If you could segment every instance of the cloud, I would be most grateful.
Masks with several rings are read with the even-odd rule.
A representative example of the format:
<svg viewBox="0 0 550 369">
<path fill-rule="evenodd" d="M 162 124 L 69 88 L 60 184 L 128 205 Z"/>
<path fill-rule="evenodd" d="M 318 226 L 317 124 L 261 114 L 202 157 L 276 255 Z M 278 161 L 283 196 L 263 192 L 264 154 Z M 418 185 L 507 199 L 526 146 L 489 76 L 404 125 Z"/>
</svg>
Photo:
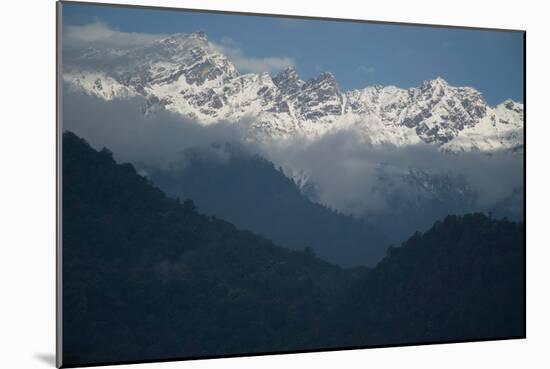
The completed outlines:
<svg viewBox="0 0 550 369">
<path fill-rule="evenodd" d="M 211 42 L 213 46 L 226 56 L 234 63 L 238 70 L 244 73 L 264 73 L 262 72 L 272 73 L 280 71 L 295 64 L 292 58 L 285 56 L 254 57 L 246 54 L 236 41 L 229 37 L 223 36 L 219 43 Z"/>
<path fill-rule="evenodd" d="M 223 122 L 209 126 L 204 126 L 191 119 L 182 116 L 162 109 L 147 115 L 142 114 L 146 102 L 143 97 L 135 97 L 127 99 L 116 99 L 108 101 L 76 91 L 66 84 L 63 89 L 63 130 L 69 130 L 84 138 L 96 149 L 106 147 L 113 152 L 116 160 L 120 162 L 128 162 L 150 166 L 163 167 L 171 165 L 183 157 L 185 150 L 194 147 L 210 147 L 213 143 L 226 142 L 239 142 L 241 138 L 241 131 L 238 124 Z"/>
<path fill-rule="evenodd" d="M 260 73 L 263 72 L 267 72 L 269 73 L 279 71 L 294 64 L 292 59 L 285 57 L 275 57 L 257 58 L 253 58 L 241 56 L 237 56 L 233 55 L 233 60 L 238 69 L 244 71 Z"/>
<path fill-rule="evenodd" d="M 91 46 L 104 47 L 115 47 L 128 48 L 139 47 L 167 36 L 163 34 L 152 34 L 132 32 L 123 32 L 115 29 L 97 19 L 94 23 L 79 25 L 67 25 L 63 27 L 63 47 L 74 47 L 79 48 Z"/>
<path fill-rule="evenodd" d="M 264 155 L 288 170 L 308 174 L 309 178 L 316 186 L 318 191 L 317 195 L 322 203 L 345 213 L 357 215 L 384 212 L 396 205 L 390 202 L 395 198 L 416 200 L 428 196 L 440 196 L 437 192 L 430 193 L 432 183 L 423 183 L 424 177 L 413 187 L 408 177 L 411 167 L 429 174 L 428 182 L 433 180 L 436 186 L 440 186 L 439 190 L 450 191 L 460 197 L 460 192 L 469 188 L 476 194 L 475 207 L 469 210 L 486 210 L 508 196 L 514 189 L 523 186 L 523 159 L 521 155 L 499 153 L 492 155 L 476 152 L 452 154 L 439 151 L 437 147 L 428 144 L 400 147 L 366 144 L 352 130 L 341 130 L 324 136 L 313 143 L 298 137 L 283 144 L 274 144 L 261 148 Z"/>
<path fill-rule="evenodd" d="M 63 128 L 68 129 L 85 138 L 98 149 L 106 146 L 114 152 L 117 160 L 162 167 L 177 162 L 187 148 L 209 146 L 213 143 L 230 142 L 246 145 L 251 152 L 258 153 L 285 169 L 289 175 L 293 172 L 305 173 L 317 189 L 320 202 L 345 213 L 358 215 L 385 211 L 392 206 L 388 197 L 415 198 L 425 195 L 422 188 L 413 188 L 404 178 L 412 167 L 432 174 L 437 178 L 448 175 L 453 181 L 451 187 L 463 181 L 480 196 L 475 200 L 477 209 L 486 209 L 504 199 L 515 189 L 523 186 L 523 156 L 499 153 L 492 155 L 475 152 L 452 154 L 442 152 L 432 145 L 425 144 L 402 147 L 371 145 L 363 142 L 353 130 L 342 130 L 328 134 L 313 142 L 298 136 L 283 142 L 252 143 L 246 139 L 248 130 L 253 123 L 250 117 L 237 122 L 221 122 L 205 126 L 193 120 L 162 109 L 146 116 L 142 114 L 146 99 L 141 97 L 109 101 L 78 93 L 67 86 L 63 99 Z"/>
<path fill-rule="evenodd" d="M 343 213 L 365 218 L 370 223 L 391 234 L 397 243 L 414 231 L 427 229 L 436 220 L 450 214 L 477 211 L 492 211 L 515 190 L 523 187 L 523 156 L 503 153 L 490 155 L 474 152 L 455 154 L 440 152 L 436 147 L 426 144 L 403 147 L 373 145 L 363 142 L 353 130 L 342 130 L 330 133 L 313 142 L 298 136 L 282 142 L 251 142 L 247 134 L 253 122 L 252 116 L 237 122 L 221 122 L 205 126 L 193 120 L 162 109 L 146 115 L 142 114 L 146 99 L 139 97 L 107 101 L 80 93 L 65 85 L 63 100 L 63 127 L 86 139 L 96 149 L 109 148 L 118 162 L 131 162 L 138 168 L 158 168 L 177 172 L 187 167 L 186 153 L 191 149 L 209 149 L 208 153 L 223 161 L 223 152 L 211 152 L 212 144 L 229 143 L 236 147 L 244 147 L 247 152 L 259 154 L 283 169 L 290 178 L 294 174 L 304 174 L 309 182 L 312 197 L 322 204 Z M 509 211 L 522 215 L 521 204 L 505 205 L 502 215 L 512 215 Z M 420 177 L 409 179 L 410 167 L 419 170 Z M 462 191 L 469 197 L 460 197 Z M 428 173 L 430 177 L 423 177 L 423 173 Z"/>
<path fill-rule="evenodd" d="M 160 39 L 167 37 L 167 34 L 153 34 L 133 32 L 124 32 L 113 28 L 100 20 L 97 20 L 93 23 L 78 25 L 66 25 L 63 29 L 63 49 L 69 53 L 65 55 L 70 62 L 78 55 L 74 51 L 91 47 L 101 51 L 112 48 L 115 49 L 128 50 L 146 45 Z M 220 52 L 224 54 L 234 63 L 238 70 L 244 73 L 261 73 L 266 72 L 270 73 L 277 72 L 295 64 L 292 58 L 285 56 L 277 56 L 255 57 L 246 54 L 236 41 L 226 35 L 218 42 L 209 41 L 211 45 Z M 113 54 L 102 54 L 103 59 L 107 59 L 111 56 L 116 57 L 117 53 Z"/>
<path fill-rule="evenodd" d="M 468 211 L 489 209 L 523 185 L 523 157 L 519 155 L 487 155 L 480 153 L 464 153 L 457 155 L 443 153 L 430 144 L 398 148 L 367 144 L 352 130 L 342 130 L 328 134 L 313 142 L 295 136 L 282 144 L 254 144 L 245 138 L 254 118 L 248 117 L 238 122 L 225 122 L 204 126 L 193 120 L 163 110 L 144 116 L 143 108 L 146 103 L 143 97 L 108 102 L 64 88 L 63 111 L 63 126 L 83 137 L 96 148 L 109 147 L 118 161 L 153 167 L 185 165 L 184 154 L 187 149 L 197 147 L 210 147 L 212 143 L 227 142 L 240 143 L 286 169 L 287 173 L 305 173 L 316 192 L 314 197 L 324 204 L 341 212 L 358 216 L 383 214 L 392 211 L 402 203 L 416 203 L 417 208 L 407 214 L 420 219 L 419 213 L 430 203 L 424 201 L 430 194 L 418 186 L 414 188 L 405 178 L 411 167 L 434 174 L 436 178 L 447 175 L 454 180 L 448 186 L 453 191 L 461 191 L 461 178 L 478 194 L 475 206 Z M 124 71 L 132 60 L 128 57 L 120 57 L 119 52 L 146 45 L 167 35 L 129 32 L 121 32 L 100 21 L 88 24 L 64 26 L 63 41 L 65 62 L 74 61 L 78 66 L 103 67 L 107 70 L 113 70 L 118 66 Z M 272 73 L 295 64 L 291 57 L 281 56 L 253 57 L 231 37 L 223 37 L 217 42 L 210 42 L 213 47 L 228 56 L 241 72 Z M 78 58 L 82 50 L 89 47 L 96 49 L 98 57 L 84 60 Z M 363 73 L 374 73 L 374 67 L 359 64 L 357 71 Z M 427 221 L 431 222 L 442 217 L 432 215 Z M 444 215 L 457 210 L 448 208 Z M 325 70 L 321 65 L 316 65 L 319 71 Z"/>
</svg>

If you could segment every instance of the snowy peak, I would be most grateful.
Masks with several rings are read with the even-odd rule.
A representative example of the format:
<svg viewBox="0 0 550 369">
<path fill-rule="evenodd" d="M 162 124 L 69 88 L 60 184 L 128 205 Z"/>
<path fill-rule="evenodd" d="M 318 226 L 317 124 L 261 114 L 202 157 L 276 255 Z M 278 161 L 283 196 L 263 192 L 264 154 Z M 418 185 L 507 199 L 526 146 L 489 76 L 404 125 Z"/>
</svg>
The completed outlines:
<svg viewBox="0 0 550 369">
<path fill-rule="evenodd" d="M 158 41 L 158 45 L 159 44 L 166 48 L 168 52 L 175 55 L 186 52 L 196 47 L 207 49 L 210 47 L 207 36 L 204 32 L 196 32 L 194 33 L 181 33 L 173 34 L 169 36 Z"/>
<path fill-rule="evenodd" d="M 403 121 L 404 125 L 415 130 L 418 135 L 424 142 L 429 143 L 445 144 L 455 138 L 464 128 L 474 126 L 486 115 L 487 105 L 479 92 L 474 89 L 466 87 L 453 87 L 440 77 L 436 79 L 424 82 L 417 91 L 411 88 L 412 102 Z"/>
<path fill-rule="evenodd" d="M 331 88 L 337 88 L 337 84 L 335 76 L 332 73 L 328 72 L 323 72 L 317 77 L 310 80 L 309 83 L 312 85 L 327 86 Z"/>
<path fill-rule="evenodd" d="M 228 57 L 201 32 L 171 35 L 134 49 L 82 49 L 76 62 L 66 68 L 63 77 L 68 84 L 84 92 L 106 100 L 140 95 L 147 99 L 146 113 L 161 108 L 195 119 L 202 124 L 214 124 L 220 121 L 239 122 L 246 116 L 245 136 L 257 140 L 283 140 L 299 135 L 309 140 L 316 140 L 328 132 L 343 129 L 353 129 L 366 143 L 402 146 L 423 143 L 435 145 L 446 151 L 472 151 L 518 150 L 523 145 L 523 104 L 508 100 L 494 107 L 488 105 L 480 92 L 470 87 L 455 87 L 440 77 L 425 81 L 418 86 L 406 89 L 393 86 L 370 86 L 360 90 L 341 91 L 334 75 L 328 71 L 306 81 L 302 80 L 294 67 L 289 67 L 272 77 L 267 73 L 241 75 Z"/>
<path fill-rule="evenodd" d="M 279 86 L 280 83 L 291 82 L 297 82 L 301 81 L 295 67 L 291 66 L 289 66 L 282 71 L 273 78 L 273 81 Z"/>
<path fill-rule="evenodd" d="M 162 43 L 182 43 L 193 42 L 201 43 L 205 46 L 208 42 L 207 34 L 203 31 L 196 31 L 198 32 L 184 33 L 176 33 L 172 34 L 167 37 L 159 41 Z"/>
<path fill-rule="evenodd" d="M 499 110 L 504 114 L 508 114 L 518 116 L 523 116 L 524 112 L 524 107 L 522 103 L 516 102 L 510 99 L 509 99 L 504 102 L 498 105 L 497 106 L 497 110 Z"/>
<path fill-rule="evenodd" d="M 449 85 L 446 80 L 441 77 L 437 77 L 436 79 L 424 81 L 421 86 L 420 89 L 423 93 L 427 93 L 431 95 L 443 96 L 447 91 Z"/>
<path fill-rule="evenodd" d="M 340 94 L 340 90 L 339 90 L 335 76 L 329 72 L 324 72 L 316 77 L 309 80 L 305 82 L 303 89 L 306 90 L 311 90 L 316 91 L 319 97 L 330 96 L 335 96 Z"/>
<path fill-rule="evenodd" d="M 309 121 L 317 121 L 323 118 L 341 115 L 343 111 L 343 98 L 342 94 L 338 88 L 335 77 L 331 73 L 325 72 L 316 77 L 305 82 L 301 90 L 296 96 L 294 103 L 300 118 Z"/>
<path fill-rule="evenodd" d="M 274 83 L 282 93 L 286 95 L 290 95 L 294 94 L 300 90 L 304 84 L 304 81 L 301 80 L 295 68 L 291 66 L 292 67 L 288 67 L 273 78 Z"/>
<path fill-rule="evenodd" d="M 176 34 L 161 40 L 147 48 L 136 55 L 138 61 L 143 65 L 149 64 L 152 71 L 152 83 L 172 83 L 183 74 L 187 84 L 201 86 L 207 82 L 219 79 L 226 80 L 239 76 L 239 74 L 235 66 L 209 42 L 203 31 L 189 34 Z"/>
</svg>

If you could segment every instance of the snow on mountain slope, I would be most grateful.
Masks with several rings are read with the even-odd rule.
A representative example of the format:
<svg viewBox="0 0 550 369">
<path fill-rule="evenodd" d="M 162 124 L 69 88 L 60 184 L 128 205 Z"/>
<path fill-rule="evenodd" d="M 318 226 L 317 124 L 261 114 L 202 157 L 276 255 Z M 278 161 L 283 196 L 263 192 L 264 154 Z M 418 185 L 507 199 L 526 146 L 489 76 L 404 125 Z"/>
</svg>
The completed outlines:
<svg viewBox="0 0 550 369">
<path fill-rule="evenodd" d="M 515 151 L 523 149 L 523 105 L 509 100 L 499 105 L 494 109 L 489 108 L 488 113 L 477 122 L 477 124 L 467 127 L 455 138 L 446 144 L 442 145 L 442 149 L 453 151 L 469 151 L 476 150 L 485 151 L 510 150 Z"/>
<path fill-rule="evenodd" d="M 223 121 L 241 123 L 247 138 L 260 141 L 270 140 L 281 141 L 298 136 L 314 141 L 327 133 L 344 129 L 356 131 L 365 143 L 402 146 L 423 143 L 433 144 L 446 151 L 492 151 L 521 149 L 523 142 L 523 104 L 509 100 L 495 107 L 488 106 L 479 91 L 469 87 L 453 87 L 441 78 L 424 82 L 420 87 L 404 89 L 393 86 L 372 86 L 359 90 L 341 91 L 334 76 L 327 72 L 307 81 L 302 81 L 292 66 L 273 77 L 266 73 L 241 75 L 229 59 L 201 32 L 187 34 L 176 34 L 137 48 L 123 50 L 86 48 L 64 68 L 63 81 L 84 92 L 106 100 L 141 95 L 147 98 L 147 111 L 153 111 L 159 107 L 195 119 L 205 125 Z"/>
<path fill-rule="evenodd" d="M 101 72 L 84 72 L 80 73 L 67 73 L 63 74 L 63 80 L 76 88 L 86 91 L 87 93 L 105 100 L 112 100 L 116 98 L 125 98 L 138 95 L 133 88 L 124 85 L 113 78 Z"/>
</svg>

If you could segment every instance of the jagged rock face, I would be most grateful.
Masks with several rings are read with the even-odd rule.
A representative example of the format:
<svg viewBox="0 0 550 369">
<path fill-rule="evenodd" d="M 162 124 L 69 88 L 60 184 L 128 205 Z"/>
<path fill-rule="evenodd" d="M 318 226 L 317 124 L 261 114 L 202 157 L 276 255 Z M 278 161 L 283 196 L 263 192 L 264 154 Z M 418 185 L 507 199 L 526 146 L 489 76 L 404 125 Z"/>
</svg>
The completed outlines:
<svg viewBox="0 0 550 369">
<path fill-rule="evenodd" d="M 89 94 L 108 100 L 141 95 L 147 98 L 146 113 L 163 108 L 197 120 L 203 124 L 214 124 L 220 121 L 238 122 L 249 116 L 246 136 L 258 140 L 284 140 L 297 135 L 313 140 L 335 130 L 351 128 L 367 142 L 373 144 L 410 145 L 421 143 L 432 144 L 449 151 L 488 151 L 521 149 L 523 140 L 523 104 L 509 100 L 495 107 L 489 107 L 478 90 L 468 87 L 453 87 L 440 78 L 425 82 L 417 88 L 404 89 L 392 86 L 371 86 L 361 90 L 341 91 L 334 76 L 327 72 L 307 81 L 301 80 L 296 70 L 291 67 L 274 76 L 267 74 L 240 74 L 230 60 L 200 32 L 188 34 L 176 34 L 141 47 L 128 50 L 105 49 L 101 51 L 91 48 L 84 49 L 76 62 L 66 67 L 62 78 L 69 84 Z"/>
<path fill-rule="evenodd" d="M 413 88 L 406 90 L 397 88 L 392 86 L 388 87 L 375 86 L 361 91 L 355 91 L 350 94 L 350 108 L 353 113 L 377 116 L 386 126 L 398 126 L 405 127 L 415 132 L 418 137 L 425 143 L 444 144 L 457 137 L 464 128 L 474 126 L 487 115 L 488 107 L 480 93 L 472 88 L 449 86 L 441 77 L 431 81 L 426 81 L 418 88 Z"/>
<path fill-rule="evenodd" d="M 123 84 L 126 77 L 134 78 L 139 75 L 146 86 L 177 84 L 182 75 L 187 85 L 200 87 L 208 83 L 226 81 L 239 75 L 232 63 L 223 55 L 218 52 L 208 41 L 204 33 L 193 34 L 177 34 L 140 49 L 132 51 L 128 58 L 132 61 L 129 66 L 116 72 Z"/>
<path fill-rule="evenodd" d="M 316 78 L 306 82 L 297 94 L 293 102 L 297 109 L 301 118 L 306 121 L 314 121 L 327 116 L 337 116 L 342 114 L 343 104 L 343 98 L 337 86 L 335 77 L 329 73 L 323 73 Z"/>
<path fill-rule="evenodd" d="M 305 83 L 304 81 L 300 80 L 299 76 L 297 72 L 293 67 L 289 67 L 274 77 L 273 81 L 283 95 L 288 96 L 292 95 L 298 92 L 302 88 Z"/>
<path fill-rule="evenodd" d="M 487 106 L 480 93 L 472 88 L 457 88 L 448 86 L 444 80 L 440 78 L 433 81 L 428 81 L 423 84 L 417 93 L 413 93 L 415 110 L 404 119 L 404 124 L 409 127 L 414 127 L 416 132 L 423 141 L 429 143 L 447 143 L 455 137 L 466 127 L 474 127 L 478 121 L 484 117 L 487 111 Z"/>
</svg>

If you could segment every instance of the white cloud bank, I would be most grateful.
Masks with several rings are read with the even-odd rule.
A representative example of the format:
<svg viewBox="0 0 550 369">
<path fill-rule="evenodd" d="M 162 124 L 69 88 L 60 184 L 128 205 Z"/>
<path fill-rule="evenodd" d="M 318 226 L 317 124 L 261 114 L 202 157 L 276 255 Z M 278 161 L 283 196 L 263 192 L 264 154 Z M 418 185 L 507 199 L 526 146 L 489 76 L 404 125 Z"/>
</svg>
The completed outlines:
<svg viewBox="0 0 550 369">
<path fill-rule="evenodd" d="M 118 30 L 97 19 L 94 23 L 79 25 L 66 25 L 63 29 L 63 47 L 72 50 L 80 50 L 92 47 L 97 49 L 110 48 L 130 49 L 143 46 L 169 36 L 166 34 L 154 34 L 134 32 L 125 32 Z M 224 37 L 218 42 L 210 41 L 211 46 L 227 56 L 241 73 L 264 73 L 262 72 L 274 73 L 294 64 L 293 59 L 287 56 L 271 56 L 259 57 L 247 55 L 243 48 L 238 45 L 234 40 L 229 37 Z"/>
<path fill-rule="evenodd" d="M 91 46 L 100 46 L 111 47 L 130 48 L 142 46 L 166 37 L 166 34 L 152 34 L 133 32 L 123 32 L 115 29 L 98 19 L 96 22 L 82 25 L 67 25 L 63 27 L 63 45 L 76 48 L 85 48 Z"/>
</svg>

